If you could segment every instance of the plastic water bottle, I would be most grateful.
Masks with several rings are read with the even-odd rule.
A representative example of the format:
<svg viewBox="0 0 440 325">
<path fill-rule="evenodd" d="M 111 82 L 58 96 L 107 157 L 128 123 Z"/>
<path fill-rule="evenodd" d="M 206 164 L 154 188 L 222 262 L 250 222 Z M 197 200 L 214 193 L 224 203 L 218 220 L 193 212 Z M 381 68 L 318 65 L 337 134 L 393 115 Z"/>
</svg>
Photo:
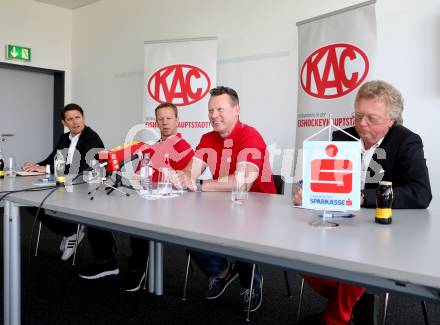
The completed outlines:
<svg viewBox="0 0 440 325">
<path fill-rule="evenodd" d="M 152 170 L 150 156 L 148 153 L 143 156 L 142 162 L 141 160 L 140 177 L 140 182 L 141 190 L 145 192 L 144 193 L 148 194 L 152 194 Z"/>
<path fill-rule="evenodd" d="M 57 150 L 57 152 L 54 158 L 54 173 L 56 181 L 59 184 L 65 183 L 65 173 L 64 175 L 65 169 L 65 160 L 61 150 Z"/>
</svg>

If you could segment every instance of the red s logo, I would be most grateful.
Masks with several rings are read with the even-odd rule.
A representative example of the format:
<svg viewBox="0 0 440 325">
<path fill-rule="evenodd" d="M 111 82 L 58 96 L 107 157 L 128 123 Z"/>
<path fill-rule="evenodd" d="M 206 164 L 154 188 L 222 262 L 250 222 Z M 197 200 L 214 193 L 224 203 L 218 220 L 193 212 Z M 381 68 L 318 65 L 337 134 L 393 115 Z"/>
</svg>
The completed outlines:
<svg viewBox="0 0 440 325">
<path fill-rule="evenodd" d="M 315 159 L 311 161 L 311 179 L 310 184 L 312 192 L 329 193 L 349 193 L 352 191 L 353 167 L 351 160 L 339 159 Z M 335 156 L 338 149 L 335 145 L 329 145 L 326 149 L 327 155 L 331 157 Z"/>
</svg>

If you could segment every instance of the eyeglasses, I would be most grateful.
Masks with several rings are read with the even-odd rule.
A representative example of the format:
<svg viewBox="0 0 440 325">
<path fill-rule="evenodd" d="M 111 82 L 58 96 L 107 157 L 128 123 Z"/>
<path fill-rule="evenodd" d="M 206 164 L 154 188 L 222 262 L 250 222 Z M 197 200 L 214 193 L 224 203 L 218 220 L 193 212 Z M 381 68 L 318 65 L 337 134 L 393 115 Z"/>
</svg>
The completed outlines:
<svg viewBox="0 0 440 325">
<path fill-rule="evenodd" d="M 355 121 L 359 122 L 363 120 L 365 117 L 366 122 L 369 124 L 375 125 L 379 125 L 384 123 L 389 119 L 384 117 L 376 115 L 369 115 L 356 112 L 355 111 L 354 116 Z"/>
</svg>

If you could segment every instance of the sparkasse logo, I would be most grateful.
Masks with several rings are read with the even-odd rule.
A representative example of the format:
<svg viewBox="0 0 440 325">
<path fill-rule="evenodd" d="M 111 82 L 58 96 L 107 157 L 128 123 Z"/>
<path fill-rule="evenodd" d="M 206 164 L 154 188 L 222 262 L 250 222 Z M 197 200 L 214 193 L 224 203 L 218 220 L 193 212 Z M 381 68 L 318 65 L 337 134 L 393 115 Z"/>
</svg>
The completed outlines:
<svg viewBox="0 0 440 325">
<path fill-rule="evenodd" d="M 302 66 L 300 77 L 303 90 L 311 96 L 323 99 L 331 99 L 341 97 L 349 93 L 358 87 L 364 80 L 367 76 L 369 71 L 369 61 L 367 55 L 359 48 L 350 44 L 339 43 L 325 46 L 320 48 L 307 57 Z"/>
<path fill-rule="evenodd" d="M 148 82 L 147 90 L 150 96 L 159 103 L 170 102 L 178 106 L 186 106 L 197 102 L 206 96 L 210 88 L 211 84 L 208 74 L 198 67 L 186 64 L 177 64 L 164 67 L 153 73 Z"/>
</svg>

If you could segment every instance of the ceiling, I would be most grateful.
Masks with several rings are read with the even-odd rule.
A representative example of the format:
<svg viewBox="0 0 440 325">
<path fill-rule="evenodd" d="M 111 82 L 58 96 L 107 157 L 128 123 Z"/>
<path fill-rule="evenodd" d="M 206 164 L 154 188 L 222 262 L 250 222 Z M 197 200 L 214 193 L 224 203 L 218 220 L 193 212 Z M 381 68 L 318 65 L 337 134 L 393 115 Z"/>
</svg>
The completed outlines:
<svg viewBox="0 0 440 325">
<path fill-rule="evenodd" d="M 76 9 L 102 0 L 33 0 L 40 2 L 50 4 L 56 6 L 65 8 L 70 9 Z"/>
</svg>

